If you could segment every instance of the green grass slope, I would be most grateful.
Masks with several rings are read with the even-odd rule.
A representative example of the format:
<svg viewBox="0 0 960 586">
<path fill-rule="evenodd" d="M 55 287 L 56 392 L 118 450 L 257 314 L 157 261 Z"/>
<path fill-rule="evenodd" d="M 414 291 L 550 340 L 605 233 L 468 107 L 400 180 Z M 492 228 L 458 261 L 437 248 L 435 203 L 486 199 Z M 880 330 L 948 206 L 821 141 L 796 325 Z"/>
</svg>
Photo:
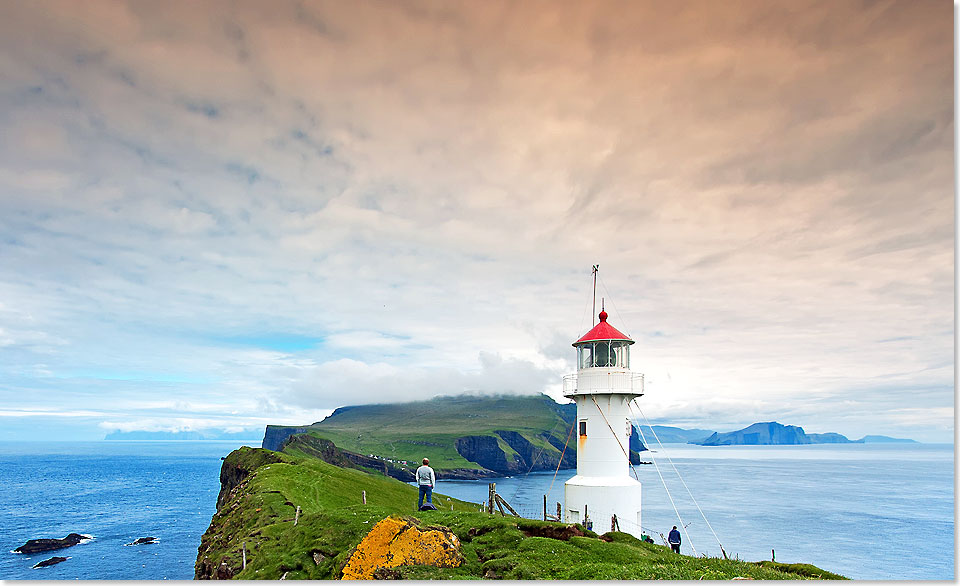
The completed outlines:
<svg viewBox="0 0 960 586">
<path fill-rule="evenodd" d="M 244 471 L 237 485 L 228 490 L 201 541 L 196 566 L 197 578 L 278 579 L 336 579 L 352 550 L 378 521 L 391 514 L 412 518 L 425 525 L 449 527 L 461 541 L 465 563 L 459 568 L 442 569 L 423 566 L 398 567 L 395 576 L 410 579 L 727 579 L 738 577 L 777 579 L 842 578 L 811 566 L 785 566 L 673 555 L 666 547 L 641 542 L 626 533 L 608 533 L 603 541 L 590 532 L 574 531 L 584 536 L 570 536 L 569 525 L 489 515 L 479 512 L 479 505 L 436 494 L 434 500 L 440 511 L 414 512 L 418 492 L 413 487 L 381 475 L 335 466 L 293 449 L 287 454 L 243 447 L 226 457 L 224 469 Z M 545 537 L 566 532 L 567 540 Z M 298 523 L 294 525 L 296 506 L 302 508 Z M 367 504 L 362 504 L 362 491 L 366 491 Z M 244 547 L 248 563 L 243 570 Z"/>
<path fill-rule="evenodd" d="M 435 470 L 483 468 L 478 463 L 466 459 L 456 450 L 456 439 L 466 436 L 493 436 L 508 458 L 517 452 L 495 434 L 497 430 L 516 431 L 555 462 L 561 453 L 546 437 L 552 436 L 554 444 L 564 445 L 570 424 L 562 419 L 563 408 L 546 395 L 530 396 L 472 397 L 468 396 L 440 397 L 432 400 L 394 404 L 367 405 L 339 408 L 329 417 L 307 428 L 332 441 L 340 448 L 354 453 L 418 463 L 423 457 L 429 457 Z"/>
</svg>

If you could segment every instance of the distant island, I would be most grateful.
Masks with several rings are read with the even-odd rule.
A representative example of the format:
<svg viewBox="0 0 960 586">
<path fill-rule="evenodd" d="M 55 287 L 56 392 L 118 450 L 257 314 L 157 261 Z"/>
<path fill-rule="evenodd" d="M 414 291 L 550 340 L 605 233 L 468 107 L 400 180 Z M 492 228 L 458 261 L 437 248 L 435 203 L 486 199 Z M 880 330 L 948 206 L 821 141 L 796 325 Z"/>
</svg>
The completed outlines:
<svg viewBox="0 0 960 586">
<path fill-rule="evenodd" d="M 805 433 L 802 427 L 781 424 L 777 422 L 764 422 L 753 424 L 740 430 L 724 433 L 715 432 L 701 440 L 688 442 L 693 444 L 706 446 L 749 445 L 790 445 L 823 444 L 873 443 L 919 443 L 913 440 L 896 438 L 879 435 L 869 435 L 857 440 L 851 440 L 839 433 Z"/>
<path fill-rule="evenodd" d="M 921 443 L 913 439 L 899 438 L 895 438 L 882 435 L 868 435 L 858 441 L 865 443 L 909 443 L 914 444 Z"/>
</svg>

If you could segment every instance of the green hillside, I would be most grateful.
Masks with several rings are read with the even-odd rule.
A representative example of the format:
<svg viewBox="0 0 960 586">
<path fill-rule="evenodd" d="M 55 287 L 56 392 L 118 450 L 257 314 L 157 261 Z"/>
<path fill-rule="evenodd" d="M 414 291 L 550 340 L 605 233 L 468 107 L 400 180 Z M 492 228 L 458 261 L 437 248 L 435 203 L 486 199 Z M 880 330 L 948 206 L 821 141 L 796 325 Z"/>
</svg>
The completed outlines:
<svg viewBox="0 0 960 586">
<path fill-rule="evenodd" d="M 519 432 L 538 447 L 559 456 L 559 451 L 537 435 L 546 430 L 551 430 L 564 441 L 567 429 L 557 410 L 552 407 L 553 401 L 545 396 L 530 397 L 443 397 L 428 401 L 399 404 L 341 408 L 330 417 L 314 426 L 318 432 L 332 440 L 340 448 L 362 454 L 374 454 L 401 460 L 417 461 L 427 455 L 436 468 L 480 468 L 478 464 L 465 459 L 455 448 L 456 439 L 465 436 L 495 436 L 496 430 L 511 430 Z M 501 449 L 511 455 L 517 452 L 497 435 Z"/>
<path fill-rule="evenodd" d="M 417 462 L 427 456 L 437 471 L 452 470 L 493 471 L 504 475 L 522 471 L 554 469 L 558 464 L 575 412 L 571 405 L 563 407 L 545 395 L 525 396 L 473 397 L 469 396 L 441 397 L 432 400 L 404 403 L 341 407 L 321 422 L 302 427 L 269 426 L 264 441 L 264 448 L 279 449 L 291 433 L 311 433 L 331 440 L 340 448 L 360 455 L 371 455 L 396 461 Z M 575 451 L 569 450 L 564 456 L 564 468 L 575 466 Z"/>
<path fill-rule="evenodd" d="M 731 579 L 737 577 L 768 579 L 842 578 L 811 566 L 756 563 L 674 555 L 666 547 L 642 542 L 624 533 L 608 533 L 602 539 L 578 526 L 490 515 L 479 512 L 480 506 L 436 494 L 434 500 L 440 511 L 414 512 L 417 492 L 413 487 L 384 476 L 355 469 L 347 469 L 310 457 L 310 452 L 329 450 L 330 443 L 303 435 L 285 454 L 252 448 L 237 449 L 225 459 L 221 473 L 223 488 L 217 511 L 201 541 L 196 564 L 196 578 L 273 579 L 337 579 L 353 551 L 374 525 L 389 515 L 399 516 L 424 527 L 449 528 L 459 539 L 463 562 L 460 567 L 402 566 L 391 570 L 390 577 L 413 579 Z M 295 525 L 297 505 L 302 509 Z M 365 490 L 368 504 L 361 502 Z"/>
</svg>

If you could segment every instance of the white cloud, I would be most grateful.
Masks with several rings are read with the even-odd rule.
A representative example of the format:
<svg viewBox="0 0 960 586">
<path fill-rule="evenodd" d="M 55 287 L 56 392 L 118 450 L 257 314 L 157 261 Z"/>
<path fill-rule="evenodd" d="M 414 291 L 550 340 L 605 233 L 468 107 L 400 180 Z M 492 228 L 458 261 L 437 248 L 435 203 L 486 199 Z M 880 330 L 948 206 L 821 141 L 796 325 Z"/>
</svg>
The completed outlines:
<svg viewBox="0 0 960 586">
<path fill-rule="evenodd" d="M 310 408 L 332 408 L 346 404 L 385 403 L 427 399 L 440 395 L 468 393 L 493 394 L 529 394 L 542 392 L 558 377 L 556 372 L 538 367 L 529 361 L 504 358 L 498 354 L 482 353 L 478 356 L 479 368 L 466 371 L 450 367 L 436 367 L 398 366 L 385 363 L 366 363 L 351 359 L 341 359 L 323 363 L 303 370 L 281 397 L 289 405 Z"/>
<path fill-rule="evenodd" d="M 254 427 L 260 427 L 264 423 L 260 420 L 243 420 L 226 421 L 219 419 L 182 418 L 153 418 L 124 421 L 105 421 L 98 425 L 105 430 L 126 432 L 135 431 L 162 432 L 189 432 L 215 430 L 221 430 L 229 432 L 237 432 Z"/>
<path fill-rule="evenodd" d="M 31 409 L 6 410 L 0 410 L 0 417 L 24 418 L 25 417 L 43 417 L 66 418 L 85 418 L 102 416 L 102 412 L 92 411 L 65 411 L 36 408 Z"/>
<path fill-rule="evenodd" d="M 882 404 L 891 427 L 915 424 L 895 416 L 910 397 L 937 413 L 953 407 L 953 186 L 952 21 L 908 7 L 809 7 L 782 17 L 783 7 L 702 6 L 681 15 L 650 2 L 612 11 L 572 4 L 546 18 L 536 6 L 494 3 L 419 11 L 404 5 L 367 4 L 185 5 L 6 6 L 0 37 L 0 125 L 0 233 L 0 399 L 15 406 L 25 393 L 43 392 L 68 410 L 123 405 L 132 420 L 150 420 L 154 412 L 200 420 L 218 409 L 240 419 L 271 405 L 270 416 L 285 417 L 280 399 L 325 409 L 347 402 L 421 398 L 458 391 L 556 393 L 559 377 L 572 367 L 570 343 L 588 328 L 589 266 L 599 262 L 611 320 L 636 338 L 634 365 L 649 376 L 648 409 L 658 418 L 735 424 L 744 417 L 827 419 L 842 399 L 866 418 L 877 387 L 902 400 Z M 286 335 L 321 340 L 315 350 L 253 349 L 223 340 Z"/>
</svg>

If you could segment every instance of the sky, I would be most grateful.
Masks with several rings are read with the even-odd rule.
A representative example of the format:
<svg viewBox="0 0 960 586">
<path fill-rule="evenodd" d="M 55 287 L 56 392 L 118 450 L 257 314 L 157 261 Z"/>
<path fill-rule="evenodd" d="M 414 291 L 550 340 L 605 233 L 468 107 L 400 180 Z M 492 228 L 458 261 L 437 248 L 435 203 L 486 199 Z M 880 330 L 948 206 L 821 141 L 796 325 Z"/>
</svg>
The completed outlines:
<svg viewBox="0 0 960 586">
<path fill-rule="evenodd" d="M 592 265 L 599 265 L 598 292 L 614 326 L 634 338 L 631 366 L 647 378 L 639 406 L 650 423 L 731 431 L 762 420 L 858 438 L 868 433 L 952 443 L 954 434 L 954 252 L 955 248 L 953 4 L 942 1 L 738 1 L 440 2 L 75 2 L 0 2 L 0 440 L 97 440 L 114 431 L 249 431 L 258 438 L 265 424 L 310 424 L 342 405 L 413 400 L 464 393 L 548 394 L 561 400 L 561 376 L 575 372 L 573 342 L 591 328 Z"/>
</svg>

